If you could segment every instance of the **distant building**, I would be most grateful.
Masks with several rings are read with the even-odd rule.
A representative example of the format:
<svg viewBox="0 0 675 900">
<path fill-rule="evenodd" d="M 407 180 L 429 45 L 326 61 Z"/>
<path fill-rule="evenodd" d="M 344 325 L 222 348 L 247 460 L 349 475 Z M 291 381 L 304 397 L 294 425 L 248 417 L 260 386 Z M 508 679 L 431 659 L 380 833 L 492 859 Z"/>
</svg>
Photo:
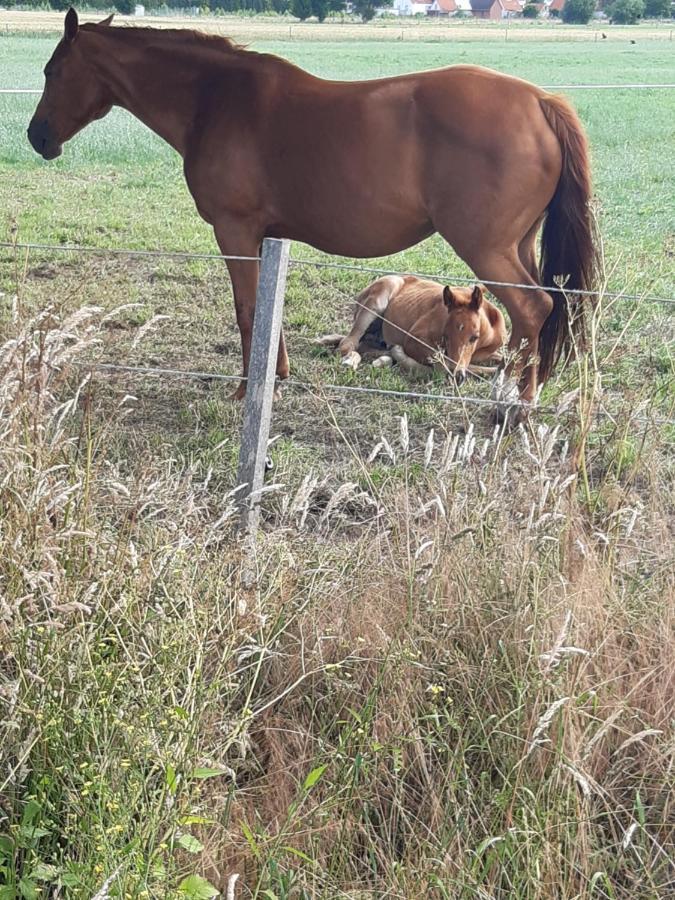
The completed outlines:
<svg viewBox="0 0 675 900">
<path fill-rule="evenodd" d="M 432 0 L 432 1 L 428 8 L 427 14 L 430 16 L 446 16 L 453 15 L 457 12 L 459 8 L 456 0 Z"/>
<path fill-rule="evenodd" d="M 522 14 L 524 0 L 478 0 L 393 0 L 393 5 L 390 11 L 399 16 L 406 16 L 425 15 L 437 17 L 454 15 L 458 12 L 470 13 L 476 18 L 498 20 Z M 564 3 L 564 0 L 548 0 L 549 3 Z"/>
<path fill-rule="evenodd" d="M 516 16 L 521 14 L 523 6 L 518 0 L 471 0 L 471 8 L 474 18 L 487 19 L 495 21 Z"/>
<path fill-rule="evenodd" d="M 412 16 L 420 14 L 426 15 L 431 4 L 431 0 L 427 2 L 420 2 L 420 0 L 394 0 L 391 11 L 398 16 Z"/>
</svg>

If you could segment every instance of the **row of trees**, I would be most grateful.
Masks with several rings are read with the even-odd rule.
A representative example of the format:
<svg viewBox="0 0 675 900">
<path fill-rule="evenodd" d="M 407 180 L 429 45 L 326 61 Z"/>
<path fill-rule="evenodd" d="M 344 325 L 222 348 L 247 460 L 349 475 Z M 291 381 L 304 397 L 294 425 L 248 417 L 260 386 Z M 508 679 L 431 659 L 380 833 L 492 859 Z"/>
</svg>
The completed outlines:
<svg viewBox="0 0 675 900">
<path fill-rule="evenodd" d="M 85 0 L 83 5 L 87 8 L 98 10 L 109 10 L 113 7 L 122 14 L 132 14 L 137 3 L 141 3 L 148 12 L 160 9 L 183 9 L 194 6 L 198 7 L 203 11 L 241 12 L 289 14 L 303 21 L 310 18 L 315 18 L 322 23 L 329 14 L 344 12 L 346 8 L 346 0 Z M 67 10 L 74 0 L 0 0 L 0 4 L 6 8 L 16 6 L 24 8 Z M 376 13 L 376 9 L 392 5 L 392 0 L 353 0 L 351 7 L 354 14 L 358 15 L 365 21 L 372 19 Z"/>
<path fill-rule="evenodd" d="M 653 18 L 666 18 L 672 15 L 672 0 L 615 0 L 603 6 L 603 11 L 608 15 L 611 21 L 620 24 L 634 24 L 644 17 Z M 597 7 L 596 0 L 567 0 L 562 13 L 563 22 L 570 23 L 585 24 L 589 22 Z"/>
<path fill-rule="evenodd" d="M 345 0 L 193 0 L 100 0 L 86 0 L 86 8 L 108 10 L 113 6 L 122 14 L 132 14 L 138 1 L 150 12 L 157 9 L 182 9 L 195 5 L 206 11 L 266 13 L 289 14 L 301 20 L 315 18 L 322 23 L 329 14 L 344 12 L 346 5 Z M 602 7 L 613 22 L 620 24 L 633 24 L 643 18 L 668 18 L 673 13 L 673 0 L 614 0 Z M 562 18 L 565 23 L 585 24 L 589 22 L 597 7 L 597 0 L 567 0 L 562 12 Z M 66 10 L 74 0 L 0 0 L 4 7 L 16 5 L 24 7 Z M 352 11 L 366 21 L 373 18 L 377 8 L 391 5 L 392 0 L 352 0 Z M 533 1 L 525 6 L 523 13 L 524 18 L 536 18 L 540 11 Z"/>
</svg>

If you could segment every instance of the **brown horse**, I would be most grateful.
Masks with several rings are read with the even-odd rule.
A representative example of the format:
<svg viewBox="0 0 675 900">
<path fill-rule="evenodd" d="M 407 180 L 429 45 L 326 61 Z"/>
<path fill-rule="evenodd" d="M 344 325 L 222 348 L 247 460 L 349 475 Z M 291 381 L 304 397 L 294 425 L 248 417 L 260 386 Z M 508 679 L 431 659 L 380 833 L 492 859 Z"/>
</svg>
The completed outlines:
<svg viewBox="0 0 675 900">
<path fill-rule="evenodd" d="M 183 158 L 185 178 L 202 217 L 213 226 L 223 255 L 257 256 L 264 236 L 291 238 L 341 256 L 373 257 L 401 251 L 438 231 L 483 282 L 510 282 L 492 289 L 508 310 L 512 323 L 511 348 L 520 350 L 516 364 L 523 401 L 533 399 L 538 378 L 545 379 L 572 338 L 566 296 L 540 289 L 562 275 L 568 292 L 592 289 L 596 258 L 589 201 L 591 190 L 587 144 L 581 124 L 568 102 L 519 79 L 478 67 L 461 66 L 364 82 L 324 81 L 277 57 L 243 49 L 227 39 L 183 30 L 109 27 L 111 20 L 79 27 L 76 11 L 67 11 L 64 35 L 45 68 L 46 84 L 27 133 L 33 148 L 48 160 L 60 155 L 63 143 L 116 105 L 128 110 L 173 146 Z M 247 374 L 258 274 L 256 262 L 228 260 Z M 288 376 L 288 360 L 282 336 L 276 369 L 280 379 Z M 536 258 L 536 236 L 543 221 L 541 269 Z M 573 317 L 575 329 L 582 329 L 581 317 Z"/>
<path fill-rule="evenodd" d="M 372 341 L 390 352 L 377 355 L 372 364 L 376 367 L 388 366 L 395 360 L 406 371 L 428 375 L 431 366 L 436 366 L 463 381 L 468 371 L 477 372 L 476 362 L 501 361 L 507 334 L 504 317 L 498 308 L 484 298 L 483 289 L 478 285 L 472 288 L 444 287 L 436 282 L 412 276 L 390 275 L 377 279 L 356 297 L 353 325 L 348 335 L 327 335 L 316 342 L 325 346 L 338 346 L 344 365 L 357 368 L 365 352 L 370 352 Z"/>
</svg>

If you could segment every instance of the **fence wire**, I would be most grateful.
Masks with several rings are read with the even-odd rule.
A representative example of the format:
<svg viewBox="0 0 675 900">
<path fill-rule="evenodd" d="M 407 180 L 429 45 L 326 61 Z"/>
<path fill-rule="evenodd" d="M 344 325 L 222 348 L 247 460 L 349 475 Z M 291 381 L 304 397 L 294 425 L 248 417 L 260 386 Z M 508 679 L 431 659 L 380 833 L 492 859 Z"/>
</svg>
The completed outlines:
<svg viewBox="0 0 675 900">
<path fill-rule="evenodd" d="M 314 393 L 318 391 L 373 395 L 420 400 L 426 400 L 463 405 L 514 408 L 522 408 L 532 411 L 554 414 L 560 413 L 558 408 L 527 403 L 470 396 L 459 394 L 454 395 L 426 392 L 404 391 L 356 385 L 315 384 L 291 378 L 279 382 L 280 386 L 286 386 L 305 390 Z M 135 366 L 110 363 L 97 363 L 88 367 L 96 371 L 104 371 L 144 375 L 151 377 L 168 376 L 204 381 L 247 382 L 246 376 L 229 374 L 177 369 L 165 367 Z M 675 420 L 658 416 L 636 416 L 633 420 L 640 423 L 661 426 L 675 426 Z M 603 407 L 595 412 L 595 418 L 610 418 L 613 422 L 617 413 L 613 413 Z"/>
<path fill-rule="evenodd" d="M 491 287 L 512 287 L 527 290 L 542 290 L 549 293 L 573 294 L 582 296 L 638 302 L 657 303 L 667 305 L 675 305 L 675 298 L 644 294 L 629 294 L 622 291 L 612 291 L 566 290 L 564 286 L 546 286 L 471 278 L 444 273 L 401 272 L 386 268 L 315 260 L 293 257 L 289 260 L 291 265 L 356 272 L 373 275 L 406 275 L 450 283 L 475 284 L 478 280 L 481 284 Z M 260 256 L 246 256 L 159 250 L 141 250 L 118 248 L 99 248 L 76 245 L 52 245 L 39 243 L 13 242 L 0 242 L 0 248 L 15 250 L 36 250 L 46 252 L 67 252 L 136 257 L 190 259 L 212 261 L 243 261 L 260 262 Z"/>
</svg>

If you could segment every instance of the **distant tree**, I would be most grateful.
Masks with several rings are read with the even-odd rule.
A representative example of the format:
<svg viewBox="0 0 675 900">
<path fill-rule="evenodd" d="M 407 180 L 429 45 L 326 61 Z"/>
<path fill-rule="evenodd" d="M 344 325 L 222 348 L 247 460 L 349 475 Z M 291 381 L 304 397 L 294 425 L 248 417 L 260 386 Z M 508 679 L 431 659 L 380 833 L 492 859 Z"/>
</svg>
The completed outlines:
<svg viewBox="0 0 675 900">
<path fill-rule="evenodd" d="M 645 16 L 649 18 L 669 18 L 671 15 L 671 9 L 672 7 L 671 0 L 645 0 Z"/>
<path fill-rule="evenodd" d="M 290 0 L 290 10 L 291 14 L 302 21 L 306 20 L 308 18 L 313 14 L 312 9 L 312 0 Z"/>
<path fill-rule="evenodd" d="M 135 8 L 136 4 L 135 0 L 113 0 L 115 8 L 118 12 L 124 15 L 130 15 L 134 13 Z"/>
<path fill-rule="evenodd" d="M 323 22 L 328 14 L 329 8 L 328 0 L 311 0 L 312 15 L 316 17 L 319 22 Z"/>
<path fill-rule="evenodd" d="M 364 22 L 370 21 L 375 15 L 376 8 L 373 0 L 353 0 L 352 7 L 353 12 L 360 16 Z"/>
<path fill-rule="evenodd" d="M 645 5 L 644 0 L 617 0 L 611 6 L 609 10 L 613 22 L 619 24 L 634 24 L 640 20 L 644 15 L 645 11 Z"/>
<path fill-rule="evenodd" d="M 523 18 L 528 19 L 536 19 L 539 15 L 539 10 L 534 3 L 528 3 L 524 8 L 522 14 Z"/>
<path fill-rule="evenodd" d="M 59 11 L 66 11 L 72 5 L 72 0 L 49 0 L 49 4 L 52 9 Z"/>
<path fill-rule="evenodd" d="M 362 21 L 367 22 L 371 20 L 375 15 L 377 8 L 392 6 L 393 0 L 379 0 L 379 3 L 374 0 L 354 0 L 352 7 L 353 11 L 362 18 Z"/>
<path fill-rule="evenodd" d="M 562 13 L 562 20 L 567 24 L 587 24 L 590 20 L 596 8 L 596 0 L 566 0 Z"/>
<path fill-rule="evenodd" d="M 272 7 L 273 11 L 279 14 L 284 14 L 290 10 L 290 4 L 289 0 L 272 0 Z"/>
</svg>

